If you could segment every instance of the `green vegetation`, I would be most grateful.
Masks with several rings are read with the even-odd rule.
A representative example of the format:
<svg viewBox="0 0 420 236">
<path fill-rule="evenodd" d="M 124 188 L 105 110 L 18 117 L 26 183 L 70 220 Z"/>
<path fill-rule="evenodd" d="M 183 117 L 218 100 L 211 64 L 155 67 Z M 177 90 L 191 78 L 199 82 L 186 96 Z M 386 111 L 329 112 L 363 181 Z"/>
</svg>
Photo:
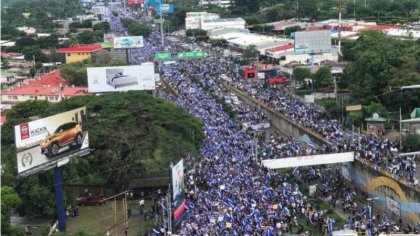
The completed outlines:
<svg viewBox="0 0 420 236">
<path fill-rule="evenodd" d="M 51 33 L 55 31 L 55 26 L 53 22 L 55 19 L 72 17 L 79 14 L 84 14 L 83 9 L 78 0 L 68 0 L 64 1 L 60 0 L 49 0 L 47 5 L 44 0 L 35 0 L 27 1 L 19 0 L 12 3 L 6 8 L 2 8 L 1 17 L 2 19 L 1 24 L 2 32 L 1 39 L 7 39 L 14 40 L 23 35 L 14 28 L 23 26 L 34 27 L 38 29 L 38 32 L 42 32 Z M 26 19 L 21 13 L 31 13 Z"/>
<path fill-rule="evenodd" d="M 307 68 L 299 67 L 295 67 L 293 70 L 293 76 L 296 81 L 303 82 L 305 78 L 306 79 L 311 77 L 311 73 L 309 69 Z"/>
<path fill-rule="evenodd" d="M 420 93 L 416 89 L 400 92 L 399 87 L 407 85 L 420 84 L 420 41 L 396 40 L 388 38 L 381 32 L 377 31 L 368 31 L 362 33 L 359 39 L 351 43 L 346 44 L 343 51 L 345 59 L 353 62 L 344 70 L 343 80 L 349 85 L 350 93 L 355 98 L 354 104 L 369 104 L 374 99 L 385 106 L 388 110 L 395 111 L 401 106 L 404 114 L 410 112 L 412 107 L 420 107 Z"/>
<path fill-rule="evenodd" d="M 147 26 L 143 24 L 141 24 L 132 19 L 126 18 L 122 18 L 121 21 L 124 27 L 126 27 L 129 34 L 136 36 L 142 36 L 146 37 L 151 33 L 151 29 Z"/>
<path fill-rule="evenodd" d="M 28 121 L 28 117 L 35 116 L 45 117 L 83 106 L 87 107 L 90 147 L 95 150 L 90 154 L 73 160 L 63 168 L 63 181 L 70 184 L 96 185 L 100 184 L 119 189 L 126 189 L 135 187 L 135 180 L 146 177 L 167 176 L 170 163 L 190 154 L 193 156 L 197 155 L 203 138 L 202 125 L 199 119 L 191 116 L 184 112 L 182 108 L 164 100 L 154 98 L 143 91 L 139 92 L 114 93 L 100 96 L 87 96 L 68 99 L 56 104 L 50 104 L 43 101 L 34 101 L 21 103 L 15 106 L 8 114 L 7 122 L 3 126 L 1 132 L 2 178 L 2 186 L 9 186 L 17 192 L 23 203 L 19 205 L 15 204 L 8 204 L 12 207 L 17 207 L 19 212 L 30 217 L 36 216 L 53 217 L 55 213 L 55 209 L 53 189 L 53 173 L 49 171 L 21 179 L 16 178 L 17 167 L 16 160 L 16 151 L 14 145 L 14 126 Z M 75 204 L 75 193 L 65 191 L 66 204 Z"/>
<path fill-rule="evenodd" d="M 207 35 L 207 31 L 200 29 L 189 29 L 187 30 L 186 31 L 186 36 L 189 37 L 194 37 L 198 40 L 206 40 L 208 38 Z"/>
<path fill-rule="evenodd" d="M 68 81 L 71 85 L 80 86 L 87 86 L 87 68 L 90 67 L 111 66 L 115 66 L 124 65 L 124 62 L 119 60 L 112 60 L 107 52 L 102 52 L 97 55 L 97 57 L 92 59 L 94 62 L 86 60 L 82 62 L 77 62 L 63 65 L 60 72 L 64 79 Z"/>
<path fill-rule="evenodd" d="M 317 89 L 318 88 L 324 88 L 328 86 L 332 83 L 333 83 L 333 77 L 331 73 L 331 71 L 329 67 L 323 66 L 314 74 L 314 83 Z"/>
<path fill-rule="evenodd" d="M 404 142 L 404 147 L 405 151 L 409 152 L 418 151 L 420 150 L 420 135 L 416 134 L 408 134 Z"/>
</svg>

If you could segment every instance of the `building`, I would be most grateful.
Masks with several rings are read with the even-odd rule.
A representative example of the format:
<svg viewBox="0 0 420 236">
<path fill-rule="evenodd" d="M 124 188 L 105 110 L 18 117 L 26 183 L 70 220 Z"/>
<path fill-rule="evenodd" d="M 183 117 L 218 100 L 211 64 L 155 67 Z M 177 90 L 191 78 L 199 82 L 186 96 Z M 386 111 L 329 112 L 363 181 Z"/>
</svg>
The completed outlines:
<svg viewBox="0 0 420 236">
<path fill-rule="evenodd" d="M 27 34 L 27 35 L 34 34 L 36 33 L 36 29 L 32 27 L 17 27 L 17 30 L 23 32 Z"/>
<path fill-rule="evenodd" d="M 200 25 L 202 19 L 203 20 L 219 19 L 220 17 L 219 15 L 214 13 L 200 12 L 187 12 L 186 15 L 185 22 L 185 26 L 187 30 L 190 29 L 200 29 Z"/>
<path fill-rule="evenodd" d="M 222 39 L 226 40 L 233 39 L 246 36 L 246 35 L 250 34 L 250 31 L 247 29 L 241 29 L 233 28 L 235 29 L 227 28 L 222 28 L 220 29 L 216 29 L 208 31 L 208 35 L 210 39 Z"/>
<path fill-rule="evenodd" d="M 234 0 L 200 0 L 200 5 L 216 5 L 220 7 L 225 8 L 229 7 L 234 4 Z"/>
<path fill-rule="evenodd" d="M 18 85 L 3 91 L 1 97 L 3 103 L 7 103 L 11 104 L 31 100 L 46 100 L 52 102 L 58 102 L 65 99 L 76 96 L 83 96 L 87 94 L 87 87 L 69 86 L 66 80 L 63 79 L 60 74 L 60 70 L 56 70 L 52 72 L 44 74 L 40 77 L 27 82 L 22 82 Z"/>
<path fill-rule="evenodd" d="M 73 47 L 69 48 L 59 48 L 59 53 L 64 53 L 65 55 L 65 61 L 66 63 L 70 63 L 79 62 L 88 59 L 90 60 L 92 56 L 92 53 L 100 51 L 102 48 L 101 44 L 91 44 L 89 45 L 77 45 Z"/>
<path fill-rule="evenodd" d="M 246 23 L 244 19 L 240 18 L 224 18 L 222 19 L 201 19 L 200 24 L 200 29 L 205 30 L 209 30 L 225 28 L 234 29 L 245 29 L 245 25 Z"/>
<path fill-rule="evenodd" d="M 399 38 L 411 38 L 415 40 L 420 38 L 420 30 L 410 29 L 389 29 L 384 31 L 385 33 L 388 37 Z"/>
<path fill-rule="evenodd" d="M 249 46 L 254 45 L 258 51 L 259 48 L 260 49 L 269 48 L 288 44 L 293 41 L 291 40 L 290 40 L 282 38 L 276 38 L 276 37 L 257 34 L 248 34 L 241 37 L 227 40 L 230 49 L 240 51 L 244 50 Z"/>
</svg>

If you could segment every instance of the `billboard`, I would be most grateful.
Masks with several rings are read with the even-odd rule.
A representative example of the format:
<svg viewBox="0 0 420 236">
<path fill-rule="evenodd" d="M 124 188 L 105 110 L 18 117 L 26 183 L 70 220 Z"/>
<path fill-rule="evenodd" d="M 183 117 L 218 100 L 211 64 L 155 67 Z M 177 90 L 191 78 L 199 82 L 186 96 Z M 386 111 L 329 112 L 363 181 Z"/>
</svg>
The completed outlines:
<svg viewBox="0 0 420 236">
<path fill-rule="evenodd" d="M 143 40 L 143 36 L 125 36 L 123 37 L 114 37 L 114 48 L 120 49 L 121 48 L 139 48 L 144 46 Z"/>
<path fill-rule="evenodd" d="M 83 107 L 52 116 L 21 124 L 15 126 L 15 142 L 17 150 L 17 156 L 18 174 L 23 174 L 25 172 L 31 172 L 31 174 L 41 170 L 48 169 L 48 167 L 54 166 L 59 162 L 68 161 L 68 157 L 87 153 L 89 149 L 88 135 L 86 117 L 86 109 Z"/>
<path fill-rule="evenodd" d="M 286 158 L 276 159 L 262 160 L 262 164 L 269 169 L 275 169 L 295 167 L 306 166 L 316 165 L 331 164 L 337 163 L 354 162 L 354 152 L 347 152 L 345 153 L 324 154 L 318 155 L 312 155 Z"/>
<path fill-rule="evenodd" d="M 329 30 L 322 30 L 318 31 L 305 31 L 295 32 L 294 43 L 295 47 L 294 49 L 296 54 L 319 53 L 324 53 L 331 52 L 331 34 Z"/>
<path fill-rule="evenodd" d="M 177 54 L 177 58 L 180 59 L 194 59 L 198 58 L 205 57 L 205 52 L 203 51 L 183 51 L 178 53 Z"/>
<path fill-rule="evenodd" d="M 103 67 L 95 67 L 87 69 L 88 83 L 88 90 L 90 93 L 107 92 L 119 91 L 140 90 L 155 90 L 155 83 L 154 76 L 155 78 L 154 63 L 145 63 L 141 65 L 131 66 Z"/>
<path fill-rule="evenodd" d="M 174 208 L 173 214 L 173 218 L 176 225 L 182 218 L 183 214 L 185 211 L 185 207 L 184 186 L 184 169 L 183 160 L 181 159 L 177 164 L 171 167 L 172 192 L 172 201 Z"/>
<path fill-rule="evenodd" d="M 128 5 L 143 4 L 144 2 L 144 0 L 128 0 L 127 3 Z"/>
<path fill-rule="evenodd" d="M 166 14 L 171 13 L 175 12 L 174 11 L 174 6 L 169 4 L 161 4 L 161 5 L 156 7 L 155 10 L 156 13 L 161 13 L 161 12 Z"/>
<path fill-rule="evenodd" d="M 146 7 L 147 5 L 152 6 L 157 6 L 161 4 L 162 0 L 146 0 L 145 3 Z"/>
</svg>

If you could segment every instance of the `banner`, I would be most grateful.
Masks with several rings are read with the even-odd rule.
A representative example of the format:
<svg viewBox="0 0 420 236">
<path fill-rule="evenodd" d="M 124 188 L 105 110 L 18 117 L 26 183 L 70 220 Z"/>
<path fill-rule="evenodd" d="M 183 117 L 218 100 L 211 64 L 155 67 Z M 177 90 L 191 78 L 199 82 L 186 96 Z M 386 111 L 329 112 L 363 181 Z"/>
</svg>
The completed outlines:
<svg viewBox="0 0 420 236">
<path fill-rule="evenodd" d="M 161 12 L 165 14 L 172 13 L 174 12 L 174 6 L 169 4 L 161 4 L 161 5 L 156 7 L 155 10 L 156 13 L 161 13 Z"/>
<path fill-rule="evenodd" d="M 142 65 L 134 66 L 103 67 L 95 67 L 87 69 L 88 83 L 88 90 L 90 93 L 107 92 L 119 91 L 140 90 L 155 90 L 155 80 L 154 63 L 143 63 Z"/>
<path fill-rule="evenodd" d="M 172 54 L 170 53 L 156 53 L 154 58 L 157 60 L 161 60 L 168 59 L 168 60 L 172 59 Z"/>
<path fill-rule="evenodd" d="M 262 160 L 262 164 L 266 167 L 270 169 L 275 169 L 295 167 L 305 166 L 318 165 L 329 164 L 349 162 L 354 162 L 354 152 L 347 152 L 345 153 L 326 154 L 318 155 L 301 156 L 297 157 L 285 158 L 276 159 Z"/>
<path fill-rule="evenodd" d="M 181 159 L 177 164 L 171 167 L 172 192 L 172 204 L 174 207 L 174 219 L 175 225 L 181 219 L 183 214 L 185 210 L 184 183 L 184 169 L 183 160 Z"/>
<path fill-rule="evenodd" d="M 143 40 L 143 36 L 125 36 L 123 37 L 114 37 L 114 48 L 118 49 L 123 48 L 140 48 L 144 46 Z"/>
<path fill-rule="evenodd" d="M 145 3 L 146 7 L 147 5 L 152 6 L 157 6 L 161 4 L 161 0 L 146 0 Z"/>
<path fill-rule="evenodd" d="M 34 173 L 45 169 L 70 156 L 79 152 L 84 149 L 89 149 L 86 113 L 85 107 L 77 109 L 29 122 L 20 124 L 15 126 L 15 142 L 17 150 L 17 160 L 18 174 L 32 169 L 38 167 L 36 172 L 30 171 Z"/>
</svg>

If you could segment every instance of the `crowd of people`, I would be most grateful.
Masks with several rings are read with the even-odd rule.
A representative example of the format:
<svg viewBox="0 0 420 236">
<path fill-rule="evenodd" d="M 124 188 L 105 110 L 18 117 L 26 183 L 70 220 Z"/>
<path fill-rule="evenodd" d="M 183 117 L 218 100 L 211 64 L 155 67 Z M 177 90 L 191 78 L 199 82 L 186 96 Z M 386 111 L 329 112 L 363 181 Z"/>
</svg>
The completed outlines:
<svg viewBox="0 0 420 236">
<path fill-rule="evenodd" d="M 354 134 L 346 131 L 338 121 L 331 118 L 324 112 L 312 104 L 303 102 L 288 94 L 287 89 L 266 86 L 258 81 L 242 79 L 238 70 L 233 78 L 232 85 L 242 90 L 268 106 L 285 115 L 299 124 L 312 130 L 326 138 L 329 144 L 326 148 L 326 152 L 341 152 L 354 151 L 357 159 L 363 162 L 367 162 L 371 164 L 375 170 L 385 171 L 391 174 L 393 178 L 400 180 L 406 180 L 411 186 L 420 187 L 420 182 L 416 167 L 417 164 L 414 156 L 399 156 L 399 140 L 392 140 L 376 135 Z"/>
<path fill-rule="evenodd" d="M 263 87 L 257 83 L 244 82 L 239 73 L 230 66 L 232 62 L 214 57 L 208 57 L 202 60 L 186 61 L 179 61 L 170 64 L 161 62 L 157 63 L 158 71 L 162 79 L 177 90 L 178 97 L 164 90 L 157 91 L 160 97 L 173 101 L 185 108 L 189 113 L 202 119 L 205 138 L 203 142 L 198 160 L 186 160 L 186 214 L 180 225 L 180 235 L 272 235 L 289 232 L 297 233 L 302 231 L 302 225 L 298 223 L 298 218 L 304 218 L 317 230 L 324 234 L 333 230 L 335 220 L 308 200 L 291 180 L 291 175 L 269 170 L 261 165 L 261 158 L 278 158 L 329 151 L 338 151 L 357 150 L 359 157 L 377 164 L 378 168 L 388 168 L 391 164 L 399 167 L 393 172 L 401 178 L 408 173 L 415 173 L 415 163 L 406 158 L 400 163 L 396 163 L 397 157 L 389 154 L 394 153 L 397 146 L 395 142 L 378 137 L 364 136 L 356 140 L 348 140 L 343 129 L 336 121 L 327 118 L 311 105 L 300 102 L 291 97 L 283 90 Z M 257 94 L 253 94 L 256 98 L 288 116 L 299 123 L 324 135 L 332 145 L 319 147 L 281 135 L 273 131 L 263 130 L 253 130 L 252 126 L 244 127 L 243 123 L 252 124 L 267 123 L 267 116 L 257 109 L 244 104 L 230 104 L 237 115 L 233 120 L 221 104 L 216 102 L 214 94 L 224 97 L 227 93 L 218 81 L 221 74 L 226 74 L 233 78 L 235 86 L 248 92 L 257 88 Z M 354 200 L 352 189 L 338 190 L 343 184 L 337 174 L 331 170 L 319 171 L 313 168 L 293 171 L 304 181 L 319 181 L 323 184 L 318 194 L 336 207 L 341 206 L 353 215 L 347 224 L 358 229 L 363 222 L 372 233 L 376 229 L 373 225 L 388 222 L 387 217 L 366 223 L 366 207 L 358 207 Z M 160 34 L 154 31 L 144 41 L 144 47 L 139 49 L 130 49 L 130 62 L 135 65 L 151 59 L 155 53 L 165 50 L 172 52 L 183 49 L 178 43 L 166 41 L 164 48 L 160 43 Z M 126 33 L 118 17 L 112 17 L 111 30 Z M 255 138 L 258 138 L 258 153 L 252 152 Z M 152 233 L 159 236 L 162 231 L 157 225 Z M 148 22 L 147 17 L 136 19 L 142 22 Z M 415 185 L 415 176 L 408 176 Z"/>
</svg>

